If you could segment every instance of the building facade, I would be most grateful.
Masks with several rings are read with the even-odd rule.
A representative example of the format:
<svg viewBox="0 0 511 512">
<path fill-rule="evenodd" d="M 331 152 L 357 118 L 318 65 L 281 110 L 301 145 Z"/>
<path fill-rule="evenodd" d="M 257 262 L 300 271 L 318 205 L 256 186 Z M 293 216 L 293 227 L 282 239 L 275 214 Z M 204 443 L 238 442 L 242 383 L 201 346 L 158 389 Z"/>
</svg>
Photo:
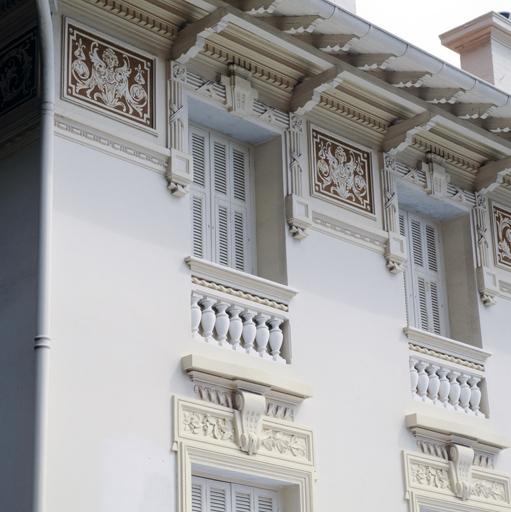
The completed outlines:
<svg viewBox="0 0 511 512">
<path fill-rule="evenodd" d="M 9 0 L 0 3 L 0 324 L 2 359 L 0 510 L 18 511 L 271 512 L 345 510 L 494 512 L 511 510 L 511 410 L 509 402 L 511 283 L 511 93 L 443 62 L 356 16 L 352 1 L 340 8 L 324 0 L 119 0 L 67 0 L 59 2 Z M 511 22 L 494 12 L 441 37 L 460 52 L 476 46 L 505 48 L 511 38 Z"/>
</svg>

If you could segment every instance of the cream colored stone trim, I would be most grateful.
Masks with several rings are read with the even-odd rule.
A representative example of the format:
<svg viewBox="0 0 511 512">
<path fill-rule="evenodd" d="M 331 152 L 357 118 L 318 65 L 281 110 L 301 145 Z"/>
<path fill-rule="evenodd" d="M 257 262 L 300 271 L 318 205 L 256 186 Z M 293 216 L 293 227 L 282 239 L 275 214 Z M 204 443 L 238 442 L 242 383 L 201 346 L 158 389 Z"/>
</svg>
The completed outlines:
<svg viewBox="0 0 511 512">
<path fill-rule="evenodd" d="M 440 458 L 415 452 L 403 451 L 403 458 L 405 478 L 405 497 L 409 502 L 411 512 L 418 512 L 422 509 L 443 510 L 466 512 L 477 510 L 483 512 L 507 511 L 511 509 L 511 480 L 508 474 L 496 471 L 491 469 L 472 466 L 469 485 L 470 493 L 465 499 L 456 496 L 454 486 L 456 482 L 451 471 L 452 461 L 447 461 Z"/>
<path fill-rule="evenodd" d="M 271 307 L 287 312 L 289 309 L 286 305 L 248 293 L 228 287 L 209 281 L 192 276 L 192 283 L 206 287 L 212 289 L 216 291 L 220 291 L 224 293 L 248 300 Z"/>
<path fill-rule="evenodd" d="M 423 354 L 429 355 L 441 359 L 464 366 L 481 371 L 485 371 L 484 365 L 478 364 L 442 353 L 423 347 L 409 343 L 410 350 Z"/>
<path fill-rule="evenodd" d="M 441 336 L 420 329 L 409 327 L 405 327 L 403 331 L 414 346 L 418 346 L 424 350 L 428 349 L 441 354 L 468 362 L 471 364 L 483 366 L 483 371 L 485 362 L 491 355 L 491 353 L 480 348 Z M 457 364 L 464 364 L 457 362 Z"/>
</svg>

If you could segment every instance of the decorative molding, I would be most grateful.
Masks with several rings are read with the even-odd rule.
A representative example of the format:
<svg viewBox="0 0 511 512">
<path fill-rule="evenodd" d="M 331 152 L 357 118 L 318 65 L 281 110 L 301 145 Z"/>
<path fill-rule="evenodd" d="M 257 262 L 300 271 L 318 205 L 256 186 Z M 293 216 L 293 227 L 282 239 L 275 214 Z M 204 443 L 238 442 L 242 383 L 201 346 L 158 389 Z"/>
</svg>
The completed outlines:
<svg viewBox="0 0 511 512">
<path fill-rule="evenodd" d="M 244 292 L 243 291 L 222 285 L 193 276 L 192 277 L 192 283 L 198 285 L 224 293 L 247 300 L 283 311 L 288 312 L 289 310 L 287 305 Z"/>
<path fill-rule="evenodd" d="M 422 485 L 434 487 L 441 489 L 447 489 L 452 490 L 451 484 L 447 470 L 429 465 L 417 464 L 410 464 L 410 473 L 412 482 Z"/>
<path fill-rule="evenodd" d="M 447 338 L 423 330 L 410 327 L 405 327 L 403 330 L 410 341 L 415 345 L 420 344 L 420 348 L 428 349 L 478 365 L 484 365 L 486 361 L 491 355 L 491 353 L 480 348 Z"/>
<path fill-rule="evenodd" d="M 218 405 L 226 407 L 231 408 L 233 407 L 232 396 L 231 392 L 200 384 L 195 384 L 194 389 L 195 396 L 199 399 Z"/>
<path fill-rule="evenodd" d="M 104 37 L 97 36 L 88 29 L 79 27 L 66 20 L 65 64 L 66 69 L 63 87 L 63 97 L 69 101 L 126 122 L 151 129 L 155 127 L 153 97 L 155 60 L 143 55 Z"/>
<path fill-rule="evenodd" d="M 216 440 L 229 441 L 234 435 L 234 431 L 232 421 L 229 419 L 216 417 L 210 414 L 202 414 L 195 412 L 184 412 L 182 423 L 185 431 L 188 431 L 195 435 L 201 435 L 205 437 L 210 437 Z"/>
<path fill-rule="evenodd" d="M 307 229 L 312 226 L 312 207 L 309 200 L 294 194 L 290 194 L 285 198 L 286 212 L 286 219 L 289 226 L 289 230 L 291 234 L 295 239 L 300 240 L 304 239 L 308 236 Z"/>
<path fill-rule="evenodd" d="M 473 369 L 480 371 L 485 371 L 484 365 L 476 363 L 440 352 L 411 343 L 409 343 L 409 349 L 412 351 L 431 356 L 450 362 Z"/>
<path fill-rule="evenodd" d="M 140 150 L 136 146 L 127 144 L 110 138 L 81 128 L 70 124 L 59 119 L 55 119 L 54 125 L 56 129 L 56 133 L 64 137 L 77 142 L 88 145 L 97 150 L 111 154 L 117 157 L 147 168 L 164 175 L 168 167 L 168 157 L 171 155 L 165 155 L 165 149 L 161 147 L 161 155 L 157 156 Z"/>
<path fill-rule="evenodd" d="M 178 33 L 171 50 L 171 59 L 185 65 L 190 60 L 196 57 L 200 51 L 204 49 L 207 38 L 214 34 L 219 33 L 226 28 L 232 16 L 224 8 L 220 8 L 181 29 Z"/>
<path fill-rule="evenodd" d="M 239 390 L 235 396 L 241 397 L 236 410 L 198 400 L 174 396 L 174 442 L 185 443 L 191 442 L 200 443 L 213 452 L 222 450 L 225 455 L 248 454 L 255 460 L 263 459 L 276 465 L 285 460 L 303 465 L 304 469 L 314 464 L 314 456 L 312 430 L 306 427 L 296 425 L 290 422 L 264 416 L 265 396 Z"/>
<path fill-rule="evenodd" d="M 452 488 L 456 496 L 465 501 L 471 496 L 472 466 L 472 462 L 474 458 L 474 452 L 472 448 L 456 444 L 453 444 L 449 450 L 449 455 L 450 459 L 449 466 L 449 472 Z"/>
<path fill-rule="evenodd" d="M 425 454 L 403 451 L 405 475 L 405 498 L 409 500 L 411 512 L 418 512 L 422 510 L 457 510 L 461 512 L 467 512 L 477 510 L 483 512 L 507 511 L 511 510 L 510 483 L 510 478 L 507 474 L 470 464 L 468 460 L 473 453 L 471 449 L 460 445 L 452 445 L 455 451 L 467 449 L 463 469 L 459 463 L 456 469 L 459 458 L 455 461 L 447 461 L 442 458 Z"/>
<path fill-rule="evenodd" d="M 314 106 L 318 105 L 321 99 L 321 93 L 331 88 L 336 88 L 342 81 L 347 72 L 341 67 L 335 66 L 322 72 L 315 76 L 309 78 L 303 82 L 296 85 L 293 91 L 290 102 L 289 111 L 301 116 L 312 109 Z"/>
<path fill-rule="evenodd" d="M 33 27 L 3 47 L 0 53 L 0 117 L 17 108 L 26 103 L 37 96 L 38 39 L 37 32 L 37 28 Z"/>
<path fill-rule="evenodd" d="M 284 420 L 294 421 L 294 408 L 287 405 L 279 404 L 267 399 L 267 404 L 265 414 L 268 416 Z"/>
<path fill-rule="evenodd" d="M 239 390 L 235 393 L 234 402 L 235 409 L 234 414 L 234 421 L 236 433 L 236 440 L 241 450 L 251 455 L 257 454 L 261 446 L 263 429 L 262 428 L 262 420 L 266 406 L 265 396 Z"/>
<path fill-rule="evenodd" d="M 171 40 L 176 37 L 178 28 L 168 23 L 162 18 L 158 18 L 148 11 L 143 11 L 136 2 L 130 4 L 116 0 L 85 0 L 85 1 L 132 23 L 153 33 L 163 37 L 166 39 Z"/>
<path fill-rule="evenodd" d="M 382 150 L 394 156 L 405 149 L 412 144 L 414 136 L 418 133 L 428 131 L 435 126 L 439 119 L 439 115 L 435 115 L 428 110 L 414 117 L 400 122 L 389 127 L 382 144 Z"/>
<path fill-rule="evenodd" d="M 492 209 L 495 255 L 495 264 L 507 270 L 511 270 L 511 211 L 499 206 L 493 205 Z"/>
<path fill-rule="evenodd" d="M 200 279 L 204 279 L 213 283 L 233 289 L 236 294 L 238 291 L 267 300 L 274 301 L 279 304 L 288 305 L 291 299 L 298 294 L 298 290 L 292 288 L 282 284 L 272 281 L 205 260 L 193 257 L 189 257 L 184 260 L 192 272 L 193 276 Z M 276 306 L 271 306 L 279 309 L 283 309 Z"/>
<path fill-rule="evenodd" d="M 282 432 L 273 430 L 265 429 L 261 437 L 261 444 L 266 450 L 271 451 L 275 450 L 283 454 L 289 452 L 295 457 L 302 456 L 300 457 L 305 457 L 306 453 L 306 448 L 305 441 L 293 434 L 286 434 Z"/>
<path fill-rule="evenodd" d="M 343 142 L 338 138 L 311 127 L 311 156 L 312 160 L 311 171 L 311 194 L 322 199 L 337 205 L 346 205 L 366 213 L 373 214 L 374 210 L 372 174 L 370 153 Z"/>
<path fill-rule="evenodd" d="M 247 70 L 235 64 L 229 64 L 228 67 L 229 76 L 222 75 L 220 78 L 221 84 L 224 85 L 226 92 L 226 100 L 228 111 L 237 116 L 243 118 L 253 113 L 254 103 L 258 96 L 258 91 L 252 87 L 252 85 L 248 79 L 251 73 Z"/>
<path fill-rule="evenodd" d="M 329 218 L 328 220 L 322 216 L 313 212 L 312 223 L 319 230 L 347 241 L 375 251 L 383 254 L 385 252 L 386 244 L 384 237 L 378 238 L 369 234 L 368 232 L 353 226 L 346 225 Z"/>
<path fill-rule="evenodd" d="M 417 447 L 425 454 L 438 457 L 447 461 L 449 460 L 448 455 L 447 449 L 445 445 L 421 439 L 417 439 Z"/>
<path fill-rule="evenodd" d="M 345 102 L 337 99 L 329 95 L 324 94 L 321 97 L 319 104 L 320 107 L 344 118 L 357 123 L 369 129 L 378 133 L 383 134 L 388 130 L 389 124 L 388 122 L 382 119 L 375 118 L 374 115 L 369 112 L 364 111 Z"/>
</svg>

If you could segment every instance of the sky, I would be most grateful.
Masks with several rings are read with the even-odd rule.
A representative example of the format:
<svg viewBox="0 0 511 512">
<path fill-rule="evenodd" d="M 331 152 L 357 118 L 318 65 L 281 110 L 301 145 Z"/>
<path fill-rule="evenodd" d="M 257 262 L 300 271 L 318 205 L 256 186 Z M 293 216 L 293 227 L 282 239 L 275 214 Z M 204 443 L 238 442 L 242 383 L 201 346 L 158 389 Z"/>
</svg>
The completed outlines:
<svg viewBox="0 0 511 512">
<path fill-rule="evenodd" d="M 378 0 L 356 0 L 356 11 L 357 15 L 408 42 L 423 49 L 430 53 L 459 67 L 459 55 L 441 45 L 437 36 L 490 11 L 511 11 L 511 0 L 505 0 Z M 341 3 L 334 0 L 330 0 L 334 3 Z"/>
</svg>

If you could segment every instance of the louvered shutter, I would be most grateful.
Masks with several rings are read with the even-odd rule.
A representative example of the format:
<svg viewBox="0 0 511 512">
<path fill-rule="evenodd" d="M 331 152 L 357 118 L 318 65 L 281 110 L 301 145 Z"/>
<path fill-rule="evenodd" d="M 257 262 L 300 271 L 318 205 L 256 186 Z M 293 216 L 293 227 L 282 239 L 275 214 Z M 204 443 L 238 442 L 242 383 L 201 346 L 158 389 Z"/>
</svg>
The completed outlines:
<svg viewBox="0 0 511 512">
<path fill-rule="evenodd" d="M 211 258 L 209 247 L 209 236 L 207 223 L 209 206 L 207 203 L 207 195 L 208 185 L 207 181 L 208 149 L 208 133 L 193 129 L 190 133 L 190 143 L 193 159 L 193 168 L 194 178 L 191 187 L 191 215 L 192 237 L 192 253 L 195 257 L 207 259 Z"/>
<path fill-rule="evenodd" d="M 205 512 L 206 508 L 206 500 L 207 484 L 207 480 L 202 478 L 196 477 L 192 477 L 192 487 L 191 491 L 192 499 L 192 512 Z"/>
<path fill-rule="evenodd" d="M 231 512 L 231 494 L 230 483 L 212 480 L 208 480 L 207 501 L 207 508 L 206 512 Z"/>
<path fill-rule="evenodd" d="M 254 488 L 255 512 L 278 512 L 278 494 L 277 492 L 264 489 Z"/>
<path fill-rule="evenodd" d="M 408 212 L 402 212 L 399 217 L 403 219 L 403 226 L 407 236 L 409 252 L 409 260 L 405 277 L 408 303 L 407 310 L 409 317 L 409 321 L 413 321 L 414 326 L 439 335 L 447 335 L 445 313 L 443 284 L 440 265 L 439 228 L 433 221 Z"/>
<path fill-rule="evenodd" d="M 217 263 L 247 272 L 253 272 L 250 245 L 252 227 L 250 197 L 250 180 L 249 151 L 247 147 L 218 135 L 196 127 L 190 127 L 190 145 L 193 157 L 194 179 L 191 189 L 192 243 L 192 252 L 195 257 L 209 259 Z"/>
<path fill-rule="evenodd" d="M 253 488 L 248 486 L 236 484 L 232 484 L 232 498 L 233 512 L 254 512 L 254 497 Z"/>
</svg>

